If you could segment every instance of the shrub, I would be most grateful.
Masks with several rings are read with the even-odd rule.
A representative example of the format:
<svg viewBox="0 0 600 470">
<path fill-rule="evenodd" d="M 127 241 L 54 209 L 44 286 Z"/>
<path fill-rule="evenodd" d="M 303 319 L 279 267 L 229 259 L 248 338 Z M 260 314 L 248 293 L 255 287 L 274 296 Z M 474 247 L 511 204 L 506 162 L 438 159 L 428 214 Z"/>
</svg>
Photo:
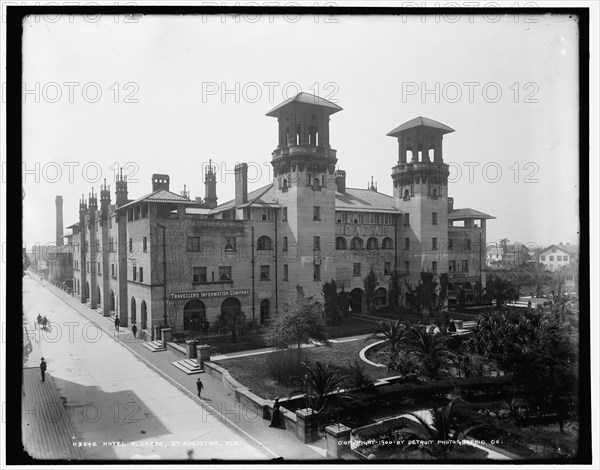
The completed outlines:
<svg viewBox="0 0 600 470">
<path fill-rule="evenodd" d="M 364 371 L 365 367 L 358 358 L 355 358 L 353 363 L 348 362 L 348 370 L 349 368 L 348 380 L 349 384 L 352 389 L 369 389 L 373 387 L 374 383 L 370 376 Z"/>
<path fill-rule="evenodd" d="M 298 358 L 295 352 L 289 348 L 285 350 L 281 350 L 268 354 L 265 361 L 269 375 L 279 383 L 290 384 L 297 382 L 298 378 L 303 376 L 305 368 L 303 364 L 298 362 Z"/>
</svg>

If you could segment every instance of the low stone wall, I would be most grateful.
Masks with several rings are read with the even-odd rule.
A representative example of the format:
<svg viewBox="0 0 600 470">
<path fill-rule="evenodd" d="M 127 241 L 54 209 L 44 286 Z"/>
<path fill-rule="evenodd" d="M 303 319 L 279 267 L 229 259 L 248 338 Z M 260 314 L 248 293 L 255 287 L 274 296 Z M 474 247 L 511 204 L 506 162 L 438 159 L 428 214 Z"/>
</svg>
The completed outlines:
<svg viewBox="0 0 600 470">
<path fill-rule="evenodd" d="M 171 351 L 183 359 L 187 359 L 188 357 L 187 351 L 185 347 L 183 347 L 178 344 L 171 342 L 167 342 L 166 345 L 167 349 Z"/>
<path fill-rule="evenodd" d="M 254 410 L 260 417 L 261 413 L 264 420 L 270 420 L 272 415 L 273 405 L 273 401 L 264 399 L 250 391 L 249 389 L 234 379 L 226 369 L 214 363 L 207 362 L 204 364 L 205 372 L 222 383 L 226 389 L 234 394 L 236 402 L 247 408 Z M 281 427 L 290 432 L 300 439 L 298 427 L 298 417 L 295 413 L 282 406 L 280 407 L 281 417 Z"/>
</svg>

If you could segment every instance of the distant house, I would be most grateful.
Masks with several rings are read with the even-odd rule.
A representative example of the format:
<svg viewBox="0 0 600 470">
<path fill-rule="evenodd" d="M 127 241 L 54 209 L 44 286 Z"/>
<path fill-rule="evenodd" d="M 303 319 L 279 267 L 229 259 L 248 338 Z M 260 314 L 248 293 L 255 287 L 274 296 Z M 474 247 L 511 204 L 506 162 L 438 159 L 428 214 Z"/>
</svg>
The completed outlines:
<svg viewBox="0 0 600 470">
<path fill-rule="evenodd" d="M 578 262 L 579 252 L 579 248 L 574 245 L 560 243 L 559 245 L 550 245 L 538 254 L 538 261 L 546 266 L 549 271 L 554 272 L 561 268 L 563 266 L 568 266 Z M 575 287 L 575 273 L 569 273 L 566 278 L 565 283 L 565 288 L 570 289 Z"/>
</svg>

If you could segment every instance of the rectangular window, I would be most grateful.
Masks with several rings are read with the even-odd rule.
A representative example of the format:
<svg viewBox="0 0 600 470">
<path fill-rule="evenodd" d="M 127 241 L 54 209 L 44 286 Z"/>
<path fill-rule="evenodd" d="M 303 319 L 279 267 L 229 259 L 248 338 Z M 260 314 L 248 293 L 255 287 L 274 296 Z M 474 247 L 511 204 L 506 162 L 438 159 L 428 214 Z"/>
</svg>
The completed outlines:
<svg viewBox="0 0 600 470">
<path fill-rule="evenodd" d="M 558 256 L 557 257 L 557 261 L 562 261 L 562 256 L 560 255 Z"/>
<path fill-rule="evenodd" d="M 261 265 L 260 268 L 260 279 L 263 280 L 269 280 L 270 278 L 270 266 L 268 265 Z"/>
<path fill-rule="evenodd" d="M 201 251 L 200 242 L 200 237 L 188 237 L 187 240 L 187 251 Z"/>
<path fill-rule="evenodd" d="M 432 214 L 432 225 L 437 225 L 437 214 L 438 213 L 434 212 Z"/>
<path fill-rule="evenodd" d="M 453 250 L 453 239 L 448 239 L 448 248 L 449 250 Z"/>
<path fill-rule="evenodd" d="M 222 281 L 231 281 L 232 277 L 232 270 L 231 266 L 220 266 L 219 269 L 219 280 Z"/>
<path fill-rule="evenodd" d="M 452 271 L 456 271 L 456 260 L 450 260 L 448 263 L 448 268 L 449 272 Z"/>
<path fill-rule="evenodd" d="M 147 237 L 143 237 L 143 252 L 147 252 Z"/>
<path fill-rule="evenodd" d="M 549 260 L 552 261 L 554 261 L 554 256 L 549 256 Z"/>
<path fill-rule="evenodd" d="M 541 256 L 541 261 L 545 261 L 546 260 L 546 256 L 544 255 Z"/>
<path fill-rule="evenodd" d="M 286 281 L 288 280 L 288 266 L 289 265 L 285 264 L 283 266 L 283 280 Z"/>
<path fill-rule="evenodd" d="M 384 262 L 384 275 L 390 275 L 391 273 L 391 262 Z"/>
<path fill-rule="evenodd" d="M 467 272 L 469 269 L 469 264 L 468 260 L 462 260 L 461 263 L 461 269 L 463 272 Z"/>
<path fill-rule="evenodd" d="M 437 261 L 433 261 L 432 264 L 432 271 L 433 273 L 437 273 L 438 266 L 438 262 Z"/>
<path fill-rule="evenodd" d="M 143 267 L 140 267 L 139 270 L 139 282 L 143 282 Z"/>
<path fill-rule="evenodd" d="M 313 220 L 318 221 L 320 221 L 320 207 L 318 206 L 313 206 Z"/>
<path fill-rule="evenodd" d="M 108 251 L 110 252 L 114 252 L 115 250 L 114 243 L 114 239 L 113 237 L 109 237 L 109 246 Z"/>
<path fill-rule="evenodd" d="M 111 274 L 114 278 L 115 276 L 115 267 L 114 263 L 112 264 L 111 265 Z"/>
<path fill-rule="evenodd" d="M 471 250 L 471 241 L 472 240 L 468 239 L 466 241 L 466 251 Z"/>
<path fill-rule="evenodd" d="M 321 266 L 319 265 L 314 265 L 313 277 L 314 281 L 320 281 L 321 279 Z"/>
<path fill-rule="evenodd" d="M 342 223 L 342 212 L 338 211 L 336 213 L 336 222 L 338 223 Z"/>
<path fill-rule="evenodd" d="M 192 271 L 192 278 L 193 276 L 192 282 L 195 283 L 203 283 L 207 282 L 207 268 L 205 267 L 193 267 Z"/>
<path fill-rule="evenodd" d="M 288 219 L 287 207 L 285 207 L 283 208 L 282 219 L 283 221 L 287 221 Z"/>
<path fill-rule="evenodd" d="M 134 265 L 133 269 L 132 267 L 133 281 L 136 281 L 137 279 L 137 269 Z"/>
<path fill-rule="evenodd" d="M 319 251 L 320 249 L 320 236 L 314 236 L 313 239 L 313 251 Z"/>
<path fill-rule="evenodd" d="M 359 263 L 353 263 L 353 276 L 360 276 L 361 274 L 361 264 Z"/>
<path fill-rule="evenodd" d="M 134 209 L 130 208 L 128 210 L 128 221 L 132 221 L 133 219 L 133 210 Z"/>
<path fill-rule="evenodd" d="M 410 248 L 410 237 L 409 239 L 408 237 L 404 239 L 404 248 L 405 250 L 409 250 Z"/>
<path fill-rule="evenodd" d="M 410 264 L 407 260 L 406 262 L 405 260 L 404 265 L 405 274 L 410 274 Z"/>
<path fill-rule="evenodd" d="M 101 263 L 99 262 L 98 261 L 97 266 L 98 275 L 101 275 Z"/>
<path fill-rule="evenodd" d="M 270 221 L 272 220 L 272 216 L 271 209 L 269 208 L 261 208 L 260 220 L 265 221 Z"/>
<path fill-rule="evenodd" d="M 432 238 L 432 250 L 436 250 L 438 249 L 437 238 L 433 237 L 435 238 Z"/>
<path fill-rule="evenodd" d="M 288 238 L 289 237 L 285 236 L 283 238 L 283 252 L 287 252 L 288 250 Z"/>
<path fill-rule="evenodd" d="M 225 240 L 225 251 L 236 251 L 236 238 L 234 237 L 226 237 Z"/>
<path fill-rule="evenodd" d="M 568 261 L 568 256 L 563 256 L 563 261 Z"/>
<path fill-rule="evenodd" d="M 133 243 L 132 238 L 129 238 L 129 252 L 132 252 L 133 250 Z"/>
<path fill-rule="evenodd" d="M 404 225 L 406 226 L 410 226 L 410 215 L 409 213 L 405 213 L 404 216 Z"/>
</svg>

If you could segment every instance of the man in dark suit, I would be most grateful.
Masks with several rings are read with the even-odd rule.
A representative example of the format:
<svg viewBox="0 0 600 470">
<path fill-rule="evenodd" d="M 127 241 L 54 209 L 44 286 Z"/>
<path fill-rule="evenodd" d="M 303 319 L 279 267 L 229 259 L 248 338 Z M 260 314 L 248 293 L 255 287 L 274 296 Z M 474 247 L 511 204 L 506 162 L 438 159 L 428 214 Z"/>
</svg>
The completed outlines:
<svg viewBox="0 0 600 470">
<path fill-rule="evenodd" d="M 41 381 L 44 382 L 45 380 L 45 373 L 47 368 L 47 364 L 42 356 L 40 365 L 41 377 Z"/>
</svg>

